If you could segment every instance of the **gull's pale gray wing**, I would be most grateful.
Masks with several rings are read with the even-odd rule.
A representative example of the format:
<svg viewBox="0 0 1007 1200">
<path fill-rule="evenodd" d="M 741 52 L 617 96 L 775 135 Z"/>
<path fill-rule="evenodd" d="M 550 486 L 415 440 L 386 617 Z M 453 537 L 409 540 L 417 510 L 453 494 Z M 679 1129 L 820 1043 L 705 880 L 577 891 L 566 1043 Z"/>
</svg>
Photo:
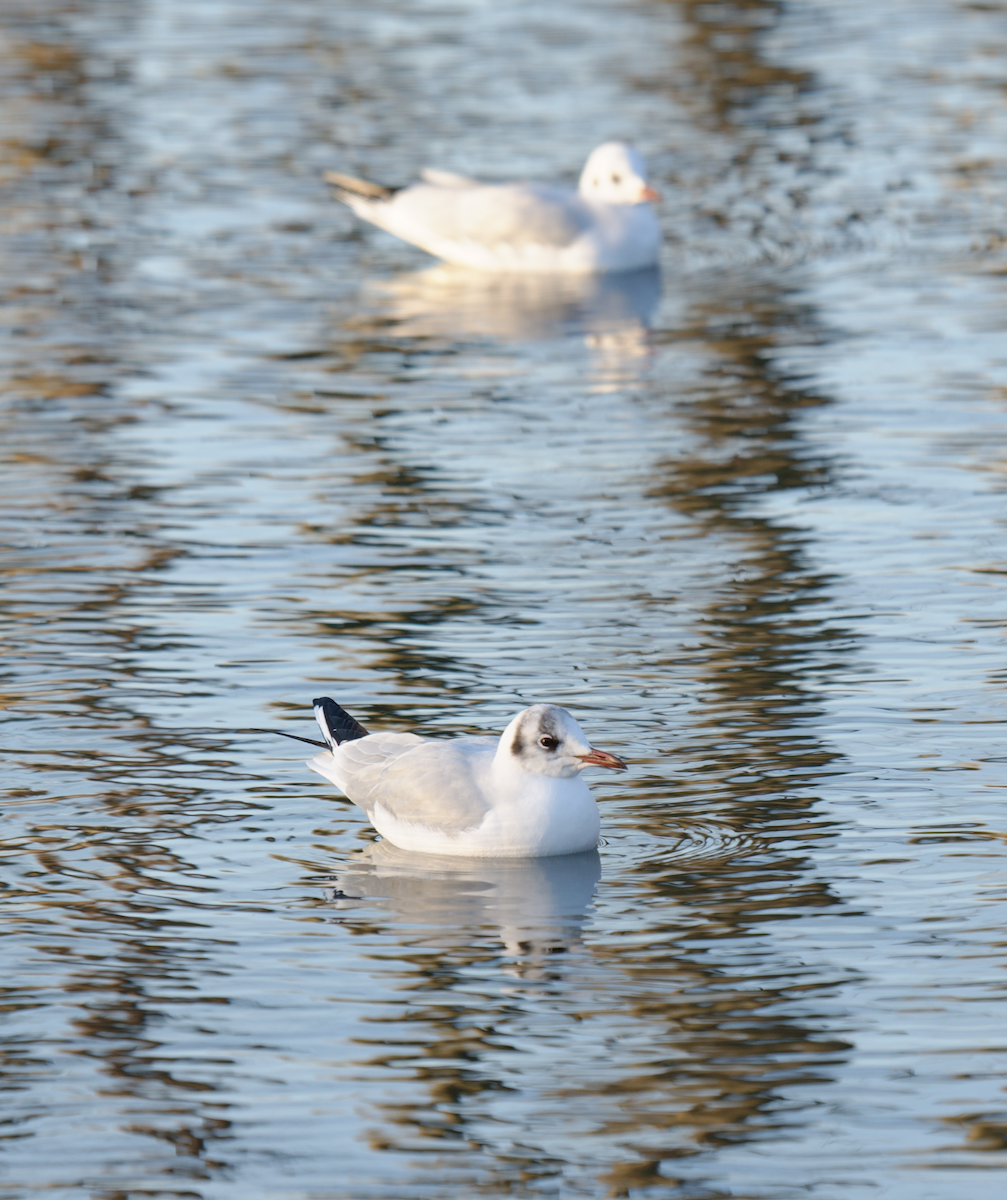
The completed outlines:
<svg viewBox="0 0 1007 1200">
<path fill-rule="evenodd" d="M 496 738 L 462 738 L 449 741 L 429 741 L 410 734 L 376 734 L 340 745 L 334 754 L 320 754 L 309 762 L 310 767 L 334 781 L 369 817 L 378 804 L 395 819 L 453 832 L 476 827 L 489 809 L 482 786 L 497 745 Z"/>
<path fill-rule="evenodd" d="M 572 243 L 590 226 L 590 213 L 575 193 L 548 185 L 521 185 L 488 185 L 441 187 L 418 185 L 398 194 L 386 209 L 389 229 L 408 228 L 414 238 L 422 233 L 453 242 L 471 241 L 489 247 L 500 245 L 518 246 L 537 245 L 561 248 Z"/>
<path fill-rule="evenodd" d="M 424 740 L 417 735 L 405 733 L 376 733 L 339 744 L 334 750 L 317 755 L 307 762 L 310 768 L 333 782 L 352 800 L 364 807 L 361 798 L 380 777 L 381 772 L 388 763 L 412 747 L 422 744 Z"/>
</svg>

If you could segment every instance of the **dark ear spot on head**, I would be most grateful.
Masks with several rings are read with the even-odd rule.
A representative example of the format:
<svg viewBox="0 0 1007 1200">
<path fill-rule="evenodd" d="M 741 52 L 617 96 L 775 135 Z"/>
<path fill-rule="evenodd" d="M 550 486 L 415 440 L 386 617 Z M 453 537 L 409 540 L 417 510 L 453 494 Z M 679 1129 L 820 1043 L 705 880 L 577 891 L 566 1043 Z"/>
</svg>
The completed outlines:
<svg viewBox="0 0 1007 1200">
<path fill-rule="evenodd" d="M 515 732 L 511 747 L 511 753 L 518 756 L 522 753 L 525 744 L 522 735 L 521 728 L 519 727 Z"/>
</svg>

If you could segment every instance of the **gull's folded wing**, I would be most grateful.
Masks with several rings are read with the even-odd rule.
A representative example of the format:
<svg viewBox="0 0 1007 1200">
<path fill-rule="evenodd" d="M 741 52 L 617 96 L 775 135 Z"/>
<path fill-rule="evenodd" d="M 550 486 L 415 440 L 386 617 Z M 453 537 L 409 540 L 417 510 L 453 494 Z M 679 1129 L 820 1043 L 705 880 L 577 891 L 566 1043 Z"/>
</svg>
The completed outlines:
<svg viewBox="0 0 1007 1200">
<path fill-rule="evenodd" d="M 307 764 L 337 784 L 369 817 L 377 804 L 396 820 L 455 832 L 480 825 L 489 808 L 483 788 L 498 741 L 494 738 L 461 738 L 449 741 L 429 741 L 410 734 L 378 734 L 339 745 L 334 754 L 321 753 Z"/>
</svg>

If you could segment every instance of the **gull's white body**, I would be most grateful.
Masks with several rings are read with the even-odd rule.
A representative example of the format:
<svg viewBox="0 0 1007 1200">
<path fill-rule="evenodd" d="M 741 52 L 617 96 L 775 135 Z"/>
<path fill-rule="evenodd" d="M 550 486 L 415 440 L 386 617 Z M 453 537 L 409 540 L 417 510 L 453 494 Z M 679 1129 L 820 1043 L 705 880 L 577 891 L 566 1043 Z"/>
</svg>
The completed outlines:
<svg viewBox="0 0 1007 1200">
<path fill-rule="evenodd" d="M 638 270 L 657 264 L 661 239 L 659 226 L 648 201 L 657 195 L 647 186 L 642 159 L 632 148 L 619 143 L 606 143 L 590 155 L 577 190 L 534 183 L 488 185 L 442 171 L 424 170 L 424 182 L 384 196 L 359 194 L 340 186 L 336 194 L 362 218 L 448 262 L 484 271 L 587 274 Z"/>
<path fill-rule="evenodd" d="M 599 808 L 578 772 L 589 762 L 568 763 L 570 754 L 579 758 L 594 756 L 594 765 L 625 764 L 591 747 L 576 722 L 565 710 L 542 705 L 517 715 L 499 739 L 479 736 L 430 741 L 411 734 L 377 733 L 341 743 L 309 760 L 308 767 L 332 781 L 366 813 L 376 830 L 401 849 L 426 853 L 480 857 L 538 857 L 571 854 L 595 849 L 600 835 Z M 521 722 L 542 711 L 557 729 L 570 753 L 563 760 L 551 759 L 533 743 L 520 741 Z"/>
</svg>

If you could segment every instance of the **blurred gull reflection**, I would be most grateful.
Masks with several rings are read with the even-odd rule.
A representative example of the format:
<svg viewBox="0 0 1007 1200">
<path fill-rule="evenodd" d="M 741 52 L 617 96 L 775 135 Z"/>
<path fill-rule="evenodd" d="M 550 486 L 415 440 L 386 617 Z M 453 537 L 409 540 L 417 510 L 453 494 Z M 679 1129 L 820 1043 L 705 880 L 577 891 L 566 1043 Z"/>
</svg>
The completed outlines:
<svg viewBox="0 0 1007 1200">
<path fill-rule="evenodd" d="M 508 956 L 533 961 L 571 948 L 580 942 L 583 923 L 602 871 L 598 851 L 538 859 L 471 859 L 403 851 L 386 841 L 377 841 L 343 866 L 325 895 L 340 911 L 377 904 L 392 921 L 443 929 L 466 941 L 498 935 Z"/>
<path fill-rule="evenodd" d="M 661 297 L 661 278 L 658 268 L 594 276 L 563 276 L 480 273 L 443 264 L 421 272 L 406 274 L 374 285 L 388 316 L 404 337 L 488 337 L 518 340 L 583 335 L 591 345 L 618 344 L 637 354 L 646 349 L 647 333 Z"/>
</svg>

